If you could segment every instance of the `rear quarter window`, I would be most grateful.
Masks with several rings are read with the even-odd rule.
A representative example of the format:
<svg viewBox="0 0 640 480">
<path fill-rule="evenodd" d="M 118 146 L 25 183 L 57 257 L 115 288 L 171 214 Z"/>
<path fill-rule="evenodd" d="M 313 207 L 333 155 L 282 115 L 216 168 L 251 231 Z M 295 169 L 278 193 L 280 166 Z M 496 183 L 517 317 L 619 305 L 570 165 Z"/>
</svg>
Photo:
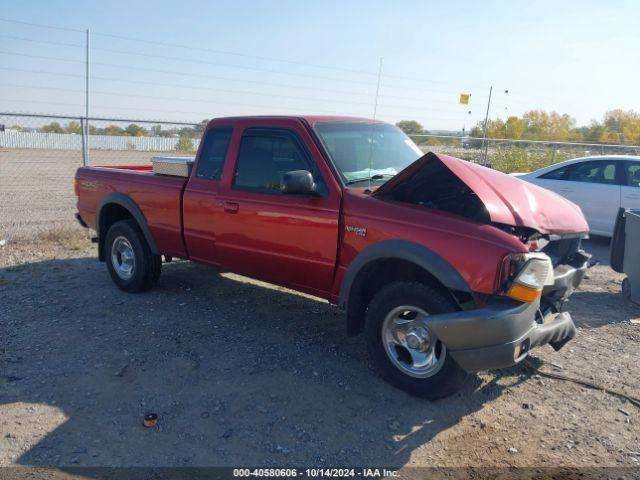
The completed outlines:
<svg viewBox="0 0 640 480">
<path fill-rule="evenodd" d="M 544 174 L 539 177 L 539 178 L 543 179 L 556 180 L 562 180 L 566 179 L 568 171 L 569 166 L 565 166 L 551 171 Z"/>
<path fill-rule="evenodd" d="M 232 131 L 232 128 L 216 128 L 208 130 L 203 141 L 203 145 L 198 162 L 196 173 L 196 178 L 206 179 L 219 180 L 223 169 L 227 150 Z"/>
</svg>

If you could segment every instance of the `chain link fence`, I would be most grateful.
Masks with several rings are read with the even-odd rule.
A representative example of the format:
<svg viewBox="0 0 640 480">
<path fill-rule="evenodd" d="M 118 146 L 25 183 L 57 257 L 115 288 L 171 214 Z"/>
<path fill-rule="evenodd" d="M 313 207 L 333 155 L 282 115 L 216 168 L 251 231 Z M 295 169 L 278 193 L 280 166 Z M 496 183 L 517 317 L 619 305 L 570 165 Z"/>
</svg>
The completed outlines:
<svg viewBox="0 0 640 480">
<path fill-rule="evenodd" d="M 73 180 L 76 169 L 86 163 L 90 165 L 134 165 L 148 164 L 151 157 L 155 155 L 175 156 L 195 153 L 204 124 L 194 124 L 133 120 L 90 118 L 87 122 L 81 117 L 8 114 L 0 113 L 0 240 L 31 237 L 47 231 L 63 230 L 74 227 L 75 197 L 73 189 Z M 89 136 L 82 135 L 88 125 Z"/>
<path fill-rule="evenodd" d="M 0 113 L 0 240 L 29 237 L 51 230 L 62 230 L 74 227 L 75 197 L 73 190 L 73 179 L 76 169 L 84 164 L 93 165 L 147 165 L 153 155 L 176 156 L 194 154 L 205 126 L 204 122 L 197 124 L 156 121 L 98 118 L 89 118 L 88 123 L 84 118 L 68 116 Z M 432 151 L 487 165 L 507 173 L 531 171 L 563 160 L 590 155 L 619 154 L 640 155 L 640 146 L 488 139 L 439 135 L 410 135 L 423 151 Z"/>
<path fill-rule="evenodd" d="M 490 139 L 436 135 L 409 135 L 424 152 L 431 151 L 445 154 L 491 167 L 506 173 L 531 171 L 566 160 L 580 157 L 600 155 L 640 155 L 640 146 L 632 145 L 618 145 L 594 143 L 572 142 L 555 142 L 528 140 Z"/>
</svg>

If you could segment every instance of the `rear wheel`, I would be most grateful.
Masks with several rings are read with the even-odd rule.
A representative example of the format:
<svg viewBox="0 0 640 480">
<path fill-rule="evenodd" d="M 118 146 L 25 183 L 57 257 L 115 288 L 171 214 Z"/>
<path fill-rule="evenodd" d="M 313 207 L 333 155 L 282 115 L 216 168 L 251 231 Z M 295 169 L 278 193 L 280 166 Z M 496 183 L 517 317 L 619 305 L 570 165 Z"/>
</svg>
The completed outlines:
<svg viewBox="0 0 640 480">
<path fill-rule="evenodd" d="M 129 219 L 116 222 L 109 228 L 105 241 L 105 250 L 107 267 L 113 281 L 120 289 L 132 293 L 142 292 L 151 288 L 157 283 L 161 272 L 161 257 L 152 253 L 150 248 L 139 227 L 134 220 Z"/>
<path fill-rule="evenodd" d="M 427 285 L 411 282 L 395 282 L 382 288 L 374 297 L 368 307 L 365 327 L 370 355 L 384 378 L 394 385 L 414 395 L 428 399 L 438 399 L 449 395 L 460 389 L 469 375 L 451 358 L 446 347 L 429 327 L 425 320 L 429 315 L 454 311 L 458 308 L 451 300 Z"/>
</svg>

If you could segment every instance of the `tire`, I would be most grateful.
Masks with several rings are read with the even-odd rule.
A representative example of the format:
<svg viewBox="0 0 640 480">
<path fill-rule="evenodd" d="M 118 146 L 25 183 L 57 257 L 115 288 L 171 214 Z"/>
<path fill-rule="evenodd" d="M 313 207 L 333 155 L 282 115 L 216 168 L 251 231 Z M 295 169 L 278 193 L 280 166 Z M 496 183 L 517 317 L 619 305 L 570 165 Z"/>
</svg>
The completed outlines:
<svg viewBox="0 0 640 480">
<path fill-rule="evenodd" d="M 422 314 L 436 314 L 459 310 L 454 302 L 427 285 L 414 282 L 394 282 L 382 288 L 372 299 L 367 309 L 365 331 L 370 356 L 384 379 L 393 385 L 417 397 L 433 400 L 448 396 L 458 391 L 464 384 L 470 375 L 461 368 L 450 355 L 443 344 L 438 340 L 432 332 L 412 320 Z M 398 345 L 393 339 L 397 339 L 394 334 L 400 333 L 400 338 L 404 338 L 404 346 Z M 415 345 L 419 342 L 416 350 L 408 347 L 411 342 Z M 417 360 L 427 359 L 422 367 Z M 415 315 L 405 306 L 415 308 Z"/>
<path fill-rule="evenodd" d="M 105 254 L 107 267 L 113 281 L 121 290 L 131 293 L 143 292 L 155 286 L 161 273 L 161 257 L 152 253 L 150 248 L 143 234 L 135 220 L 129 219 L 116 222 L 108 229 L 105 241 Z"/>
</svg>

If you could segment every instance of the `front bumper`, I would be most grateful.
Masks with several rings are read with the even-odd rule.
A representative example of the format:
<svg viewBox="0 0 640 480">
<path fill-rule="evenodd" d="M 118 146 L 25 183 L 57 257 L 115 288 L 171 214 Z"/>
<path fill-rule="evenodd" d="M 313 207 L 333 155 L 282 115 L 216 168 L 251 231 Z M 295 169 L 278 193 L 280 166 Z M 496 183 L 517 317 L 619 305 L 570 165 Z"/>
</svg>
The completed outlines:
<svg viewBox="0 0 640 480">
<path fill-rule="evenodd" d="M 513 321 L 527 325 L 520 336 L 514 335 L 508 338 L 504 338 L 503 342 L 489 346 L 459 349 L 450 351 L 451 355 L 462 368 L 469 372 L 509 367 L 518 363 L 526 357 L 531 349 L 541 345 L 551 344 L 557 351 L 576 334 L 576 328 L 571 317 L 568 312 L 549 314 L 546 318 L 545 323 L 538 323 L 533 320 L 535 312 L 531 315 L 528 309 L 522 312 L 512 311 L 506 311 L 499 314 L 505 322 Z"/>
<path fill-rule="evenodd" d="M 556 313 L 556 308 L 549 308 L 549 313 L 542 315 L 540 298 L 535 302 L 523 303 L 504 297 L 495 297 L 487 306 L 477 309 L 429 316 L 426 321 L 428 326 L 447 347 L 453 359 L 466 371 L 473 372 L 512 366 L 524 359 L 532 348 L 542 345 L 550 344 L 557 351 L 576 335 L 576 329 L 569 312 Z M 561 304 L 579 284 L 584 276 L 586 269 L 586 260 L 579 268 L 569 268 L 565 265 L 555 273 L 555 284 L 544 291 L 542 297 L 544 306 Z"/>
</svg>

